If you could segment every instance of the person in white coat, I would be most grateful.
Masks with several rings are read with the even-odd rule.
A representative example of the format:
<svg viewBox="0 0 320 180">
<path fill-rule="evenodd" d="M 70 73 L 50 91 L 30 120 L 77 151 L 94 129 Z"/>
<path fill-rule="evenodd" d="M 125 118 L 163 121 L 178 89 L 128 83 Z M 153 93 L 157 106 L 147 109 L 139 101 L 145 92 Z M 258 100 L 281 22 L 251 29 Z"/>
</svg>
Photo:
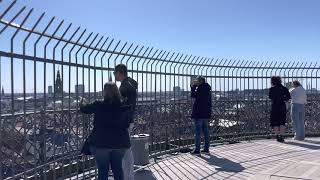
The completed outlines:
<svg viewBox="0 0 320 180">
<path fill-rule="evenodd" d="M 295 133 L 294 140 L 304 140 L 305 136 L 305 106 L 307 103 L 307 95 L 306 91 L 302 86 L 299 81 L 293 81 L 293 87 L 294 88 L 290 89 L 291 99 L 292 97 L 291 104 L 291 116 Z"/>
</svg>

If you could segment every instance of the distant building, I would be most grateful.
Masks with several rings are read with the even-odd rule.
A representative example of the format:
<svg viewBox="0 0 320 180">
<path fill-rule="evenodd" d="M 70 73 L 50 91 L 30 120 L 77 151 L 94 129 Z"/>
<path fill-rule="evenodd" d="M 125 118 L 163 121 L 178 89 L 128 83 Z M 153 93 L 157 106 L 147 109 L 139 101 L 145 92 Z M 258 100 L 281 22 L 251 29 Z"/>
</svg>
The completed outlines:
<svg viewBox="0 0 320 180">
<path fill-rule="evenodd" d="M 159 101 L 152 97 L 147 97 L 143 98 L 139 97 L 138 99 L 137 97 L 137 105 L 141 105 L 152 104 L 157 104 L 158 102 Z"/>
<path fill-rule="evenodd" d="M 1 96 L 4 96 L 6 94 L 4 92 L 4 88 L 2 86 Z"/>
<path fill-rule="evenodd" d="M 75 85 L 75 93 L 78 95 L 82 95 L 85 91 L 85 86 L 82 84 L 78 84 L 80 85 Z"/>
<path fill-rule="evenodd" d="M 48 94 L 53 94 L 53 86 L 48 86 Z"/>
<path fill-rule="evenodd" d="M 54 92 L 56 96 L 62 96 L 63 94 L 62 81 L 61 79 L 59 69 L 57 72 L 57 75 L 54 87 Z"/>
</svg>

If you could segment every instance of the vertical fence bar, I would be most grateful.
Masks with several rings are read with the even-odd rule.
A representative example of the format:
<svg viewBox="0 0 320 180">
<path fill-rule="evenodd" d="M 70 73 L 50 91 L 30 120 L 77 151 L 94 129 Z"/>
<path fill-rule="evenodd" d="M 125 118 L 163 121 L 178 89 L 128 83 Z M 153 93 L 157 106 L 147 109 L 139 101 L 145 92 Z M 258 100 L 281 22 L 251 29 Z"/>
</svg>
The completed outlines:
<svg viewBox="0 0 320 180">
<path fill-rule="evenodd" d="M 23 44 L 23 70 L 22 74 L 23 78 L 23 120 L 23 127 L 27 127 L 26 110 L 26 73 L 26 57 L 25 59 L 26 53 L 26 43 L 29 38 L 44 16 L 45 14 L 44 12 L 37 20 L 36 22 L 29 33 L 28 34 L 24 39 Z M 27 138 L 24 138 L 24 146 L 23 155 L 24 163 L 28 163 L 26 159 L 27 150 L 26 147 L 27 142 Z M 24 137 L 28 136 L 27 135 L 27 130 L 28 129 L 24 128 Z M 24 171 L 26 171 L 26 167 L 24 167 Z"/>
<path fill-rule="evenodd" d="M 82 47 L 80 46 L 78 50 L 76 51 L 75 56 L 75 62 L 77 66 L 76 67 L 76 86 L 78 89 L 75 89 L 76 101 L 76 122 L 78 122 L 77 125 L 77 131 L 78 139 L 80 135 L 80 129 L 82 132 L 82 138 L 84 138 L 83 136 L 83 132 L 84 128 L 83 127 L 79 129 L 79 127 L 80 121 L 78 121 L 79 117 L 79 113 L 78 113 L 80 98 L 79 98 L 79 69 L 78 58 L 78 54 L 80 51 Z M 82 38 L 85 32 L 86 32 L 86 28 L 85 30 L 83 30 L 73 47 L 72 46 L 71 51 L 73 50 Z M 82 161 L 78 159 L 77 160 L 77 165 L 76 169 L 78 173 L 79 171 L 79 163 Z M 80 148 L 79 139 L 78 140 L 77 138 L 77 147 Z M 84 93 L 85 91 L 84 83 L 83 85 L 82 92 L 80 92 L 81 93 Z M 77 180 L 79 178 L 79 174 L 77 174 L 76 176 Z M 81 139 L 81 143 L 83 140 L 84 139 Z M 80 30 L 80 27 L 79 28 Z"/>
<path fill-rule="evenodd" d="M 11 103 L 12 113 L 12 132 L 15 132 L 16 128 L 15 108 L 14 93 L 15 92 L 14 85 L 14 59 L 13 55 L 14 51 L 14 41 L 17 35 L 21 29 L 20 27 L 18 28 L 17 28 L 10 40 L 11 41 L 10 45 L 11 49 L 10 47 L 11 56 L 10 60 L 11 76 L 11 99 L 12 105 Z M 33 11 L 33 9 L 31 9 L 28 13 L 23 19 L 21 25 L 22 27 L 27 20 Z M 13 174 L 15 173 L 15 169 L 13 165 L 15 163 L 12 163 L 12 168 Z M 21 12 L 24 10 L 20 11 Z"/>
<path fill-rule="evenodd" d="M 162 69 L 161 65 L 162 66 L 165 62 L 166 64 L 164 70 L 164 111 L 165 113 L 164 118 L 166 121 L 168 116 L 167 101 L 167 84 L 166 86 L 167 82 L 167 70 L 166 68 L 169 61 L 171 61 L 171 60 L 175 54 L 176 53 L 171 53 L 171 55 L 169 59 L 165 61 L 160 65 L 160 69 Z M 165 140 L 164 147 L 165 145 L 164 150 L 168 150 L 169 148 L 169 141 L 168 132 L 168 128 L 165 124 L 165 133 L 164 142 Z M 163 148 L 161 148 L 160 153 L 162 149 Z M 162 81 L 162 76 L 161 79 Z M 162 86 L 162 83 L 161 84 Z"/>
<path fill-rule="evenodd" d="M 181 60 L 184 55 L 182 54 L 181 54 L 179 59 L 176 61 L 174 66 L 173 67 L 173 89 L 172 87 L 173 95 L 173 110 L 174 122 L 177 122 L 178 136 L 179 137 L 174 139 L 178 141 L 178 149 L 181 149 L 181 122 L 179 114 L 181 114 L 178 112 L 177 114 L 177 111 L 180 111 L 180 107 L 176 108 L 176 97 L 177 99 L 176 93 L 176 89 L 179 88 L 179 83 L 177 86 L 176 75 L 176 68 L 179 62 L 180 64 L 181 62 Z M 179 74 L 178 76 L 178 84 L 179 82 Z M 176 146 L 177 146 L 176 142 L 175 145 Z M 171 70 L 171 67 L 170 68 Z M 179 104 L 178 105 L 179 107 Z"/>
<path fill-rule="evenodd" d="M 160 118 L 158 115 L 159 110 L 161 113 L 161 104 L 159 108 L 157 101 L 157 91 L 156 87 L 157 81 L 156 74 L 157 76 L 157 70 L 153 71 L 153 66 L 155 62 L 159 62 L 159 56 L 161 60 L 164 55 L 165 55 L 166 51 L 161 50 L 158 54 L 153 60 L 153 61 L 150 66 L 150 82 L 151 80 L 150 87 L 150 93 L 149 97 L 150 99 L 150 103 L 151 109 L 154 109 L 154 111 L 151 111 L 150 114 L 151 119 L 150 122 L 150 128 L 148 133 L 149 133 L 152 138 L 153 134 L 154 128 L 154 123 L 156 119 Z M 149 148 L 149 153 L 150 155 L 153 150 L 153 139 L 150 139 L 151 148 Z M 152 74 L 154 77 L 154 86 L 153 86 L 152 82 Z M 153 87 L 155 88 L 154 89 L 154 95 L 152 92 Z M 149 61 L 147 65 L 148 66 L 150 61 Z M 143 130 L 145 128 L 144 126 Z M 153 98 L 155 99 L 152 99 Z"/>
<path fill-rule="evenodd" d="M 179 129 L 184 130 L 182 135 L 180 135 L 179 140 L 183 142 L 180 142 L 180 146 L 182 146 L 182 148 L 186 148 L 185 145 L 185 136 L 186 132 L 185 128 L 187 127 L 188 129 L 188 124 L 185 123 L 188 123 L 188 118 L 187 120 L 185 119 L 186 117 L 185 113 L 182 113 L 182 109 L 188 110 L 189 108 L 186 106 L 187 102 L 183 102 L 185 94 L 184 93 L 184 87 L 183 80 L 187 78 L 186 77 L 183 70 L 182 73 L 180 70 L 181 66 L 186 64 L 189 61 L 186 61 L 189 56 L 189 58 L 192 56 L 186 55 L 185 56 L 179 64 L 178 68 L 178 72 L 180 75 L 178 78 L 178 85 L 179 89 L 178 100 L 178 106 L 179 115 L 178 113 L 179 119 Z M 180 78 L 181 76 L 181 80 Z M 180 84 L 181 82 L 181 86 Z M 183 126 L 184 124 L 184 128 Z"/>
<path fill-rule="evenodd" d="M 82 123 L 83 127 L 82 132 L 82 136 L 83 140 L 88 136 L 90 128 L 90 123 L 88 121 L 88 116 L 82 115 Z M 85 78 L 84 80 L 85 74 L 85 69 L 84 65 L 85 60 L 84 59 L 84 53 L 85 55 L 84 51 L 81 55 L 82 59 L 82 83 L 85 87 Z M 83 157 L 82 161 L 83 161 L 82 165 L 83 173 L 82 171 L 82 176 L 85 177 L 85 174 L 87 169 L 86 162 L 90 159 L 86 157 Z M 81 49 L 85 47 L 86 44 L 89 40 L 93 34 L 93 32 L 91 32 L 86 38 L 78 50 L 79 53 Z M 86 97 L 87 99 L 86 95 L 85 88 L 84 91 L 82 93 L 82 97 Z M 89 93 L 89 88 L 88 91 Z"/>
<path fill-rule="evenodd" d="M 47 77 L 46 79 L 47 72 L 46 68 L 47 58 L 47 47 L 51 41 L 52 39 L 52 37 L 54 37 L 62 25 L 63 24 L 63 20 L 54 31 L 50 38 L 47 41 L 44 47 L 44 69 L 43 73 L 44 79 L 43 78 L 44 83 L 43 84 L 44 88 L 43 97 L 43 108 L 40 109 L 43 111 L 42 117 L 44 117 L 40 119 L 42 119 L 42 129 L 41 127 L 42 133 L 42 145 L 42 153 L 44 157 L 43 163 L 46 163 L 47 159 L 47 153 L 46 138 L 47 124 L 46 118 L 47 114 L 46 115 L 47 109 L 47 98 L 46 93 L 47 95 L 46 89 L 46 85 Z M 45 179 L 47 178 L 45 174 Z"/>
<path fill-rule="evenodd" d="M 165 60 L 166 60 L 170 53 L 165 51 L 161 57 L 162 63 L 161 64 L 158 70 L 160 78 L 159 81 L 159 108 L 161 113 L 159 118 L 162 120 L 163 118 L 163 114 L 166 112 L 163 110 L 163 106 L 162 89 L 162 78 L 161 67 Z M 160 146 L 156 146 L 158 147 L 154 148 L 155 145 L 154 142 L 154 123 L 152 123 L 151 126 L 151 135 L 150 139 L 151 147 L 151 152 L 158 151 L 158 148 L 161 149 L 163 145 L 160 142 Z M 156 63 L 155 67 L 157 68 L 159 63 L 161 62 L 160 60 Z M 155 92 L 157 88 L 157 83 L 155 83 Z M 155 74 L 155 79 L 157 79 L 157 74 Z M 164 58 L 162 57 L 165 56 Z M 156 95 L 155 96 L 156 98 Z"/>
<path fill-rule="evenodd" d="M 116 67 L 117 63 L 116 62 L 118 58 L 120 55 L 121 54 L 123 54 L 123 52 L 122 52 L 127 45 L 127 42 L 125 42 L 125 43 L 120 50 L 120 51 L 116 53 L 117 55 L 114 59 L 114 67 Z"/>
<path fill-rule="evenodd" d="M 261 62 L 259 66 L 259 63 L 258 66 L 256 70 L 256 81 L 258 93 L 257 94 L 257 102 L 259 103 L 259 107 L 263 108 L 264 94 L 263 82 L 264 78 L 263 77 L 263 73 L 261 73 L 262 68 L 264 64 L 264 62 Z M 261 135 L 263 130 L 260 129 L 263 129 L 263 125 L 262 126 L 258 124 L 259 125 L 254 125 L 260 127 L 256 133 L 259 135 Z M 258 121 L 261 121 L 264 125 L 264 122 L 260 120 L 264 119 L 263 118 L 263 113 L 258 113 Z M 259 82 L 260 82 L 261 88 L 259 88 Z M 252 138 L 250 135 L 250 139 Z M 254 136 L 253 134 L 252 136 Z M 260 78 L 260 81 L 259 80 Z"/>
<path fill-rule="evenodd" d="M 110 44 L 109 44 L 107 49 L 105 49 L 103 54 L 102 55 L 100 59 L 101 71 L 101 88 L 102 94 L 103 96 L 104 84 L 104 75 L 102 74 L 104 74 L 103 70 L 104 72 L 103 60 L 108 50 Z M 107 38 L 103 44 L 105 44 L 109 39 L 109 37 L 107 37 Z M 101 49 L 102 52 L 102 48 L 105 46 L 103 45 Z"/>
<path fill-rule="evenodd" d="M 4 133 L 5 129 L 4 127 L 5 121 L 3 117 L 2 119 L 2 101 L 4 97 L 1 97 L 5 95 L 3 91 L 4 91 L 2 83 L 2 62 L 2 57 L 0 54 L 0 87 L 1 91 L 0 98 L 0 136 L 2 137 Z M 2 19 L 7 12 L 11 9 L 16 2 L 17 1 L 13 1 L 10 5 L 0 16 L 0 20 L 2 20 Z M 3 170 L 4 168 L 2 160 L 0 163 L 0 179 L 4 179 L 3 173 L 4 174 Z M 3 141 L 0 141 L 0 145 L 1 149 L 0 150 L 0 156 L 5 156 L 3 155 L 2 154 L 2 148 L 4 144 Z M 1 33 L 4 31 L 1 31 L 0 34 L 1 36 Z M 24 160 L 25 162 L 25 159 Z"/>
<path fill-rule="evenodd" d="M 0 87 L 1 91 L 0 98 L 0 133 L 1 137 L 4 130 L 3 126 L 4 122 L 3 124 L 4 119 L 2 119 L 2 96 L 4 95 L 3 91 L 2 80 L 2 57 L 0 54 Z M 3 167 L 2 163 L 4 162 L 0 162 L 0 179 L 4 179 L 3 176 Z M 0 147 L 3 147 L 3 141 L 0 141 Z M 2 157 L 2 150 L 0 150 L 1 155 Z"/>
<path fill-rule="evenodd" d="M 98 51 L 94 57 L 94 67 L 96 67 L 96 64 L 98 54 L 102 52 L 103 48 L 108 40 L 110 38 L 108 37 L 107 37 L 102 44 Z M 97 92 L 97 80 L 96 76 L 97 76 L 96 72 L 96 68 L 94 70 L 94 99 L 97 99 L 96 90 Z M 103 57 L 101 57 L 101 62 L 100 66 L 101 70 L 101 75 L 102 75 L 101 79 L 102 79 L 102 83 L 103 82 L 103 78 L 102 78 L 103 77 L 102 73 L 103 75 L 103 69 L 102 71 L 103 65 L 102 61 Z M 102 92 L 101 96 L 103 96 L 103 91 L 100 92 Z M 103 84 L 102 85 L 102 91 L 103 89 Z"/>
<path fill-rule="evenodd" d="M 109 62 L 111 55 L 110 55 L 107 60 L 108 65 L 107 69 L 108 68 L 107 72 L 108 78 L 109 82 L 110 80 L 110 68 L 109 70 L 110 67 Z M 108 45 L 107 49 L 103 55 L 102 57 L 104 57 L 102 59 L 103 59 L 106 54 L 111 46 L 114 40 L 113 38 Z M 102 79 L 102 88 L 104 84 L 104 83 Z M 101 63 L 102 61 L 101 59 Z M 101 78 L 103 79 L 103 77 Z"/>
<path fill-rule="evenodd" d="M 56 98 L 57 93 L 56 88 L 57 85 L 55 81 L 56 80 L 55 78 L 56 72 L 55 74 L 56 68 L 56 59 L 57 61 L 56 54 L 56 50 L 58 46 L 58 45 L 63 41 L 59 40 L 58 41 L 53 48 L 52 54 L 53 74 L 53 123 L 58 126 L 59 126 L 57 122 L 57 118 L 61 123 L 61 118 L 59 117 L 57 117 L 56 104 Z M 68 31 L 68 27 L 64 32 L 61 37 L 62 40 Z M 61 127 L 59 128 L 55 127 L 56 130 L 57 128 L 59 132 L 61 132 L 63 131 Z M 57 148 L 59 148 L 55 146 L 53 151 L 56 155 Z M 56 173 L 57 172 L 53 171 L 53 178 L 56 178 Z M 63 19 L 60 23 L 62 25 L 64 23 Z M 60 115 L 62 118 L 62 111 L 60 111 Z M 54 155 L 54 158 L 52 159 L 56 159 L 56 158 Z"/>
<path fill-rule="evenodd" d="M 110 69 L 110 60 L 112 56 L 115 52 L 121 42 L 122 41 L 118 41 L 118 42 L 110 54 L 107 61 L 108 63 L 108 75 L 110 80 L 111 76 L 110 78 L 110 71 L 109 73 Z M 111 44 L 113 41 L 113 39 L 110 43 L 110 46 Z"/>
</svg>

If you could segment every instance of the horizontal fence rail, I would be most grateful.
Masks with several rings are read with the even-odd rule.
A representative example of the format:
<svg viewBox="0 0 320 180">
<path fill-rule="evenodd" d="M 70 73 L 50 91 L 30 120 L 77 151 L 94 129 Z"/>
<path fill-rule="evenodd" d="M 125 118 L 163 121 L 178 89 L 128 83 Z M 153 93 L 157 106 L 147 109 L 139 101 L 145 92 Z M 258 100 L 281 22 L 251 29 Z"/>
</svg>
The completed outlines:
<svg viewBox="0 0 320 180">
<path fill-rule="evenodd" d="M 79 155 L 79 149 L 92 128 L 92 117 L 79 113 L 79 97 L 85 97 L 91 102 L 102 98 L 103 84 L 113 78 L 111 74 L 118 63 L 127 65 L 130 76 L 138 82 L 138 96 L 135 120 L 134 134 L 150 134 L 150 157 L 156 157 L 168 153 L 183 150 L 194 144 L 193 136 L 194 132 L 193 122 L 190 117 L 193 101 L 190 97 L 190 83 L 195 76 L 202 75 L 212 87 L 212 116 L 209 123 L 211 142 L 229 142 L 270 136 L 271 132 L 269 126 L 270 102 L 268 98 L 268 91 L 271 75 L 280 75 L 285 86 L 290 87 L 293 80 L 300 80 L 308 92 L 308 103 L 306 107 L 306 132 L 310 135 L 318 135 L 320 130 L 319 117 L 320 98 L 318 94 L 319 72 L 320 66 L 316 63 L 266 61 L 268 62 L 209 58 L 172 52 L 128 43 L 116 40 L 58 20 L 46 17 L 44 13 L 36 16 L 33 9 L 17 5 L 17 1 L 7 3 L 0 1 L 0 86 L 1 90 L 0 101 L 0 160 L 0 179 L 10 178 L 37 179 L 87 178 L 97 174 L 93 158 Z M 288 133 L 292 133 L 292 123 L 288 115 Z"/>
</svg>

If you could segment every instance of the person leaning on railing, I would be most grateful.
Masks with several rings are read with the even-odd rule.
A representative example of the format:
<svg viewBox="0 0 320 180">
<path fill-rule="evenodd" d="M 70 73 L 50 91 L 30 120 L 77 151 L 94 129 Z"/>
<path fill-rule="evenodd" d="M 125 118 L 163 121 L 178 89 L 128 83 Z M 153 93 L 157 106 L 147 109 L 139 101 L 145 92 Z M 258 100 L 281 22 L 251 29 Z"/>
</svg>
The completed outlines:
<svg viewBox="0 0 320 180">
<path fill-rule="evenodd" d="M 201 136 L 201 132 L 203 131 L 205 143 L 204 144 L 204 148 L 201 152 L 205 153 L 209 153 L 209 137 L 208 126 L 211 115 L 212 108 L 211 107 L 211 99 L 212 101 L 211 94 L 211 86 L 207 83 L 206 82 L 204 77 L 200 76 L 199 76 L 195 79 L 194 79 L 191 85 L 191 97 L 195 99 L 193 106 L 191 118 L 194 120 L 195 126 L 195 148 L 192 154 L 199 155 L 200 153 Z"/>
<path fill-rule="evenodd" d="M 293 88 L 290 89 L 291 99 L 292 97 L 291 104 L 291 116 L 293 124 L 293 128 L 295 132 L 294 140 L 304 140 L 305 136 L 305 104 L 307 104 L 307 95 L 306 91 L 302 86 L 299 81 L 293 81 Z"/>
<path fill-rule="evenodd" d="M 123 180 L 124 178 L 122 166 L 122 160 L 126 151 L 131 147 L 129 135 L 127 129 L 129 126 L 129 118 L 125 115 L 130 111 L 130 106 L 123 106 L 121 102 L 120 95 L 118 88 L 115 83 L 109 83 L 104 84 L 104 100 L 100 101 L 98 100 L 90 104 L 85 104 L 83 99 L 81 100 L 80 105 L 80 111 L 86 114 L 94 114 L 93 129 L 89 137 L 90 151 L 95 158 L 98 169 L 98 180 L 104 180 L 108 179 L 109 164 L 111 164 L 111 167 L 115 180 Z"/>
<path fill-rule="evenodd" d="M 137 93 L 138 83 L 133 79 L 129 77 L 128 76 L 128 71 L 126 65 L 122 64 L 118 64 L 115 68 L 114 72 L 115 80 L 121 82 L 120 88 L 119 88 L 122 99 L 124 104 L 128 105 L 131 107 L 131 111 L 129 115 L 130 126 L 128 129 L 129 134 L 131 134 L 134 126 L 134 117 L 137 98 Z M 127 180 L 134 180 L 134 159 L 133 155 L 132 150 L 130 147 L 125 154 L 124 158 L 123 159 L 123 163 L 124 179 Z"/>
<path fill-rule="evenodd" d="M 272 87 L 269 90 L 269 99 L 271 99 L 272 104 L 271 108 L 270 121 L 270 125 L 273 129 L 276 136 L 278 142 L 284 142 L 284 139 L 283 134 L 285 133 L 286 119 L 287 109 L 286 104 L 291 98 L 290 94 L 287 88 L 282 85 L 282 82 L 281 77 L 277 76 L 273 76 L 271 79 L 271 83 Z"/>
</svg>

